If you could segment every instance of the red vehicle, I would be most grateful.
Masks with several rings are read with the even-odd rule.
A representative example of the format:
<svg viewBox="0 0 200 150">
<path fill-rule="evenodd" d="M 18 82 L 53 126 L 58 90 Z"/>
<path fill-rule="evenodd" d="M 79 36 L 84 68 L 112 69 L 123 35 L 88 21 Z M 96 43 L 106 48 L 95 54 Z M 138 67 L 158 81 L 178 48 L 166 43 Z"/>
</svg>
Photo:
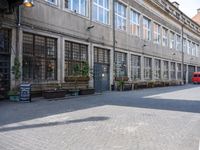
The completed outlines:
<svg viewBox="0 0 200 150">
<path fill-rule="evenodd" d="M 192 83 L 197 84 L 195 83 L 200 83 L 200 72 L 194 72 L 193 75 L 192 79 Z"/>
</svg>

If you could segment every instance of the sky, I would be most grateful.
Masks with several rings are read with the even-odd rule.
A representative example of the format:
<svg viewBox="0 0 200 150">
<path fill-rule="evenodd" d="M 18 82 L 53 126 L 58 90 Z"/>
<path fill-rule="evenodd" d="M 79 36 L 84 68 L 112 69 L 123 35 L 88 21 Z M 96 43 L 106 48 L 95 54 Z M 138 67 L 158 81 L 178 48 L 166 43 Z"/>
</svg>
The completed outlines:
<svg viewBox="0 0 200 150">
<path fill-rule="evenodd" d="M 188 16 L 192 18 L 194 16 L 197 14 L 197 9 L 200 8 L 200 0 L 170 0 L 171 2 L 175 1 L 179 3 L 180 4 L 179 9 L 183 12 Z"/>
</svg>

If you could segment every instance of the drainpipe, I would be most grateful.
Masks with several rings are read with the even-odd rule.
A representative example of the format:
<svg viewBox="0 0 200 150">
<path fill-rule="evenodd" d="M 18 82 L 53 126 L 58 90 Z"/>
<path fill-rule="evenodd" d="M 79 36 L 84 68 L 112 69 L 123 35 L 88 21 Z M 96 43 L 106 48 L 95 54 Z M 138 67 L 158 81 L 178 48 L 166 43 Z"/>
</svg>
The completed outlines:
<svg viewBox="0 0 200 150">
<path fill-rule="evenodd" d="M 183 45 L 184 43 L 183 38 L 184 32 L 183 34 L 184 30 L 183 32 L 184 26 L 182 23 L 182 70 L 181 74 L 182 80 L 182 84 L 186 83 L 184 81 L 184 49 Z"/>
<path fill-rule="evenodd" d="M 115 4 L 116 0 L 113 0 L 113 9 L 112 16 L 113 20 L 112 18 L 113 26 L 113 67 L 115 70 L 115 55 L 116 41 L 115 43 L 116 39 L 116 35 L 115 32 L 116 34 L 115 25 Z M 115 74 L 114 70 L 113 69 L 113 74 Z M 114 78 L 113 79 L 114 81 Z"/>
<path fill-rule="evenodd" d="M 19 41 L 20 42 L 19 38 L 20 40 L 20 34 L 21 20 L 21 8 L 19 5 L 17 8 L 17 19 L 16 34 L 16 38 L 17 36 L 16 41 L 16 52 L 15 50 L 16 54 L 15 52 L 16 57 L 19 57 L 20 45 Z"/>
</svg>

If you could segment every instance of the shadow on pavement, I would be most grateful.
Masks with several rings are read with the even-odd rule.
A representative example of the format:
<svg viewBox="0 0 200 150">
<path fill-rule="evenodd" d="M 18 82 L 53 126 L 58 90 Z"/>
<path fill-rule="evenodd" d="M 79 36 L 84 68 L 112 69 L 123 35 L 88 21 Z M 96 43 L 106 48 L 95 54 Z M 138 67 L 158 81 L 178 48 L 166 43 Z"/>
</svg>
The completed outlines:
<svg viewBox="0 0 200 150">
<path fill-rule="evenodd" d="M 72 120 L 61 121 L 55 122 L 42 123 L 36 124 L 24 125 L 20 126 L 8 127 L 0 128 L 0 132 L 5 132 L 15 130 L 20 130 L 24 129 L 37 128 L 44 127 L 55 126 L 62 125 L 71 124 L 78 123 L 91 122 L 95 122 L 104 121 L 109 119 L 109 117 L 97 116 L 93 117 L 90 117 L 82 119 Z"/>
<path fill-rule="evenodd" d="M 0 102 L 0 127 L 4 125 L 19 122 L 43 117 L 75 111 L 80 110 L 108 105 L 112 105 L 119 106 L 143 108 L 163 110 L 177 111 L 186 112 L 196 113 L 200 113 L 200 101 L 194 100 L 166 99 L 144 98 L 144 97 L 153 95 L 158 94 L 183 90 L 196 88 L 200 86 L 186 85 L 188 86 L 170 87 L 160 88 L 140 90 L 136 91 L 122 92 L 107 92 L 101 95 L 95 96 L 81 97 L 73 99 L 67 99 L 55 101 L 50 101 L 44 100 L 36 101 L 32 103 L 18 103 L 4 102 Z M 46 126 L 47 124 L 43 124 Z"/>
</svg>

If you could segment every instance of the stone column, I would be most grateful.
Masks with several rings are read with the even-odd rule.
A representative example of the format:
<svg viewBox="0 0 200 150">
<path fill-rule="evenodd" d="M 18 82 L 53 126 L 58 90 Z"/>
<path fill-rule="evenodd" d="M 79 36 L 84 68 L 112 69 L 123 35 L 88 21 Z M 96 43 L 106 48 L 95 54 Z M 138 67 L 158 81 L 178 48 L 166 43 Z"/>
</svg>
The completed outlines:
<svg viewBox="0 0 200 150">
<path fill-rule="evenodd" d="M 23 32 L 21 27 L 18 27 L 18 29 L 16 29 L 16 51 L 13 52 L 15 56 L 12 57 L 14 57 L 13 60 L 17 57 L 18 57 L 20 65 L 20 68 L 19 69 L 21 73 L 21 76 L 19 80 L 19 84 L 23 82 L 22 81 L 23 77 L 22 78 L 23 72 L 22 68 L 23 62 L 22 60 L 23 56 Z M 12 67 L 14 64 L 14 60 L 13 63 L 11 66 L 11 70 L 12 72 Z"/>
<path fill-rule="evenodd" d="M 88 49 L 88 56 L 89 70 L 89 76 L 90 78 L 89 83 L 89 87 L 92 88 L 94 87 L 94 81 L 93 77 L 94 69 L 94 48 L 92 44 L 93 43 L 90 43 Z"/>
<path fill-rule="evenodd" d="M 113 85 L 114 83 L 114 65 L 113 61 L 114 63 L 113 49 L 111 49 L 110 52 L 110 85 Z"/>
<path fill-rule="evenodd" d="M 14 60 L 16 56 L 17 45 L 16 47 L 17 43 L 16 45 L 17 41 L 17 36 L 16 32 L 17 32 L 16 28 L 13 28 L 11 32 L 12 37 L 11 40 L 11 56 L 10 69 L 11 67 L 10 72 L 10 87 L 11 89 L 14 88 L 15 84 L 15 79 L 14 79 L 15 77 L 12 73 L 12 69 L 11 71 L 13 64 L 14 66 Z"/>
<path fill-rule="evenodd" d="M 63 37 L 60 37 L 59 42 L 60 40 L 60 49 L 59 47 L 58 52 L 61 53 L 57 56 L 60 56 L 60 59 L 58 58 L 60 65 L 60 69 L 59 67 L 60 73 L 60 75 L 59 74 L 58 72 L 58 76 L 60 76 L 60 78 L 60 80 L 57 80 L 61 82 L 61 83 L 65 82 L 65 41 Z"/>
</svg>

